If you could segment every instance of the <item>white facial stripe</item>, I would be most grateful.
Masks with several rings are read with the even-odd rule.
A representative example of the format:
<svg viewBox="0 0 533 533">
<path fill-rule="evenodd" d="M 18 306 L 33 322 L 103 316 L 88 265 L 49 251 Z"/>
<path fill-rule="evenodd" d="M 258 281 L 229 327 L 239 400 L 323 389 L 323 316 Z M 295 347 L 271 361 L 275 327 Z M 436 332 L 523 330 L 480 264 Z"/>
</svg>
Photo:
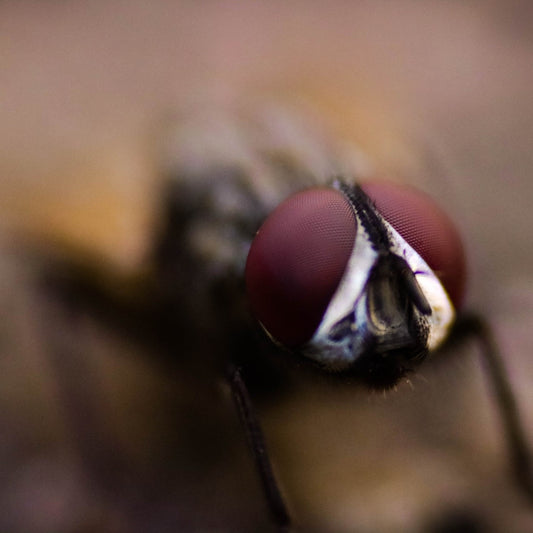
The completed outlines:
<svg viewBox="0 0 533 533">
<path fill-rule="evenodd" d="M 338 287 L 325 313 L 323 318 L 304 353 L 316 361 L 332 369 L 341 370 L 349 366 L 357 356 L 354 352 L 351 339 L 347 338 L 339 343 L 332 344 L 329 338 L 329 334 L 333 326 L 340 320 L 354 310 L 358 306 L 359 300 L 364 299 L 364 290 L 371 270 L 376 260 L 378 254 L 373 248 L 368 235 L 362 224 L 358 223 L 354 247 L 344 274 Z M 358 336 L 354 331 L 353 336 Z"/>
<path fill-rule="evenodd" d="M 354 247 L 345 272 L 320 324 L 312 338 L 302 351 L 305 355 L 332 371 L 341 371 L 347 368 L 362 355 L 363 347 L 362 334 L 357 332 L 366 330 L 366 285 L 371 271 L 376 262 L 378 255 L 357 213 L 355 213 L 357 220 L 357 232 Z M 446 338 L 455 316 L 455 312 L 450 300 L 439 279 L 423 259 L 401 236 L 387 221 L 380 216 L 382 222 L 389 232 L 391 244 L 390 251 L 405 259 L 415 275 L 417 281 L 432 310 L 431 314 L 424 317 L 429 330 L 427 344 L 429 350 L 435 350 Z M 355 310 L 356 321 L 352 330 L 333 342 L 329 337 L 334 325 Z"/>
</svg>

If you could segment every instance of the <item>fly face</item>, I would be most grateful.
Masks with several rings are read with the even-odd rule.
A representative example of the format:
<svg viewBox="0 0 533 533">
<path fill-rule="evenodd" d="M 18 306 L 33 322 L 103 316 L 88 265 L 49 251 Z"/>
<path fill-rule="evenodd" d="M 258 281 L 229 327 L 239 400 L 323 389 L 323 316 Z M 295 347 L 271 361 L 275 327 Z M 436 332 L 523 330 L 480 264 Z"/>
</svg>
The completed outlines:
<svg viewBox="0 0 533 533">
<path fill-rule="evenodd" d="M 417 242 L 411 233 L 404 231 L 405 237 L 389 222 L 362 187 L 336 180 L 330 189 L 312 189 L 300 193 L 276 210 L 259 232 L 251 248 L 247 266 L 247 283 L 252 305 L 265 329 L 275 340 L 297 351 L 327 371 L 358 376 L 371 386 L 384 387 L 391 386 L 421 362 L 429 352 L 439 347 L 446 338 L 455 317 L 454 305 L 438 275 L 415 248 Z M 429 204 L 424 208 L 444 221 L 438 229 L 446 234 L 441 240 L 452 241 L 455 255 L 452 262 L 458 276 L 464 276 L 463 256 L 458 236 L 433 202 L 412 190 L 412 205 L 420 201 Z M 377 200 L 385 196 L 395 196 L 399 191 L 388 183 L 371 191 Z M 300 324 L 295 335 L 284 326 Z M 301 208 L 307 203 L 314 205 L 315 209 Z M 290 217 L 286 212 L 290 209 L 295 211 Z"/>
</svg>

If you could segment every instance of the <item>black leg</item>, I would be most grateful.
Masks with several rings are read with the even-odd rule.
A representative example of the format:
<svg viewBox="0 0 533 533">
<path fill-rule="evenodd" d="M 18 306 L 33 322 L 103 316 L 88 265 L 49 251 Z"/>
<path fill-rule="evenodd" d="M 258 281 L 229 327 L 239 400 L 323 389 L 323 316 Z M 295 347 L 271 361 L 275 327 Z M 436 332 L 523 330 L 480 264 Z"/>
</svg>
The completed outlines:
<svg viewBox="0 0 533 533">
<path fill-rule="evenodd" d="M 290 517 L 273 472 L 271 463 L 266 448 L 264 436 L 258 420 L 246 385 L 238 368 L 231 366 L 228 371 L 228 379 L 241 423 L 245 430 L 248 442 L 252 452 L 256 467 L 270 512 L 274 521 L 281 530 L 288 531 L 290 527 Z"/>
<path fill-rule="evenodd" d="M 533 503 L 533 481 L 532 458 L 517 404 L 508 378 L 500 351 L 488 323 L 481 317 L 475 314 L 464 314 L 457 319 L 451 338 L 457 341 L 476 336 L 481 345 L 481 356 L 485 365 L 490 384 L 493 389 L 500 414 L 509 452 L 512 470 L 517 482 L 529 500 Z"/>
</svg>

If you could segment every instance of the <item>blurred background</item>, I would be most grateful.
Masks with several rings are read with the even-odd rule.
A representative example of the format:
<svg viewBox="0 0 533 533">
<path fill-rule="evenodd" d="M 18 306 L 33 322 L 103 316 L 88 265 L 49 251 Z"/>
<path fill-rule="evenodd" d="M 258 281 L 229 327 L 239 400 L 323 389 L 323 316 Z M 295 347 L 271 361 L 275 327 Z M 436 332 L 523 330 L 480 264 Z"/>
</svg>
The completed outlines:
<svg viewBox="0 0 533 533">
<path fill-rule="evenodd" d="M 73 319 L 69 306 L 43 298 L 36 281 L 50 255 L 102 274 L 108 287 L 142 275 L 155 230 L 161 222 L 159 141 L 167 120 L 195 110 L 257 108 L 274 104 L 299 111 L 341 145 L 357 143 L 368 159 L 368 173 L 417 185 L 436 197 L 457 222 L 466 242 L 470 274 L 467 306 L 482 311 L 495 328 L 531 442 L 533 438 L 533 362 L 529 356 L 533 314 L 533 249 L 530 244 L 533 155 L 533 101 L 533 8 L 526 0 L 306 2 L 80 1 L 7 1 L 0 2 L 0 530 L 16 532 L 269 530 L 269 522 L 230 400 L 207 369 L 203 380 L 184 367 L 153 364 L 151 354 L 133 338 L 88 315 Z M 510 479 L 500 424 L 474 345 L 467 345 L 452 357 L 425 365 L 420 376 L 386 395 L 338 387 L 303 377 L 277 401 L 260 402 L 259 409 L 275 465 L 294 516 L 302 531 L 533 531 L 533 511 Z"/>
</svg>

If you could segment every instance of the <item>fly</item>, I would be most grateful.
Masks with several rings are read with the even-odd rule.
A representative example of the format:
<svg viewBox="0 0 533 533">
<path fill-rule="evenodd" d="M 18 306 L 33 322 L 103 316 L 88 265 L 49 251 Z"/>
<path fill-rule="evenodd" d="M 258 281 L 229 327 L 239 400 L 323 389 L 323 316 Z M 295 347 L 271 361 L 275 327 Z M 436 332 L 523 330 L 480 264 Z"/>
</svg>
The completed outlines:
<svg viewBox="0 0 533 533">
<path fill-rule="evenodd" d="M 512 466 L 519 485 L 533 502 L 530 455 L 516 403 L 496 344 L 485 320 L 461 310 L 465 279 L 464 253 L 456 228 L 433 200 L 415 189 L 385 182 L 356 183 L 360 168 L 339 162 L 338 154 L 317 142 L 310 150 L 302 150 L 300 138 L 310 138 L 305 127 L 289 141 L 288 154 L 308 154 L 304 157 L 281 157 L 277 145 L 279 121 L 271 120 L 266 132 L 250 121 L 258 130 L 243 133 L 241 127 L 228 128 L 228 121 L 209 118 L 203 128 L 193 127 L 177 136 L 162 171 L 165 177 L 160 230 L 155 236 L 147 277 L 135 287 L 135 298 L 121 298 L 129 291 L 110 291 L 95 278 L 69 270 L 69 283 L 51 283 L 52 289 L 68 295 L 68 306 L 97 311 L 131 337 L 143 337 L 168 358 L 190 354 L 191 368 L 200 366 L 209 379 L 208 363 L 198 362 L 194 350 L 200 343 L 210 343 L 212 364 L 224 373 L 249 443 L 270 515 L 280 529 L 289 529 L 292 520 L 269 458 L 265 439 L 246 382 L 246 363 L 261 351 L 305 362 L 335 377 L 359 381 L 374 389 L 388 389 L 417 368 L 431 354 L 451 341 L 473 336 L 479 339 L 505 429 Z M 251 137 L 261 146 L 237 151 L 236 145 L 248 146 Z M 266 333 L 260 340 L 255 334 L 256 319 Z"/>
</svg>

